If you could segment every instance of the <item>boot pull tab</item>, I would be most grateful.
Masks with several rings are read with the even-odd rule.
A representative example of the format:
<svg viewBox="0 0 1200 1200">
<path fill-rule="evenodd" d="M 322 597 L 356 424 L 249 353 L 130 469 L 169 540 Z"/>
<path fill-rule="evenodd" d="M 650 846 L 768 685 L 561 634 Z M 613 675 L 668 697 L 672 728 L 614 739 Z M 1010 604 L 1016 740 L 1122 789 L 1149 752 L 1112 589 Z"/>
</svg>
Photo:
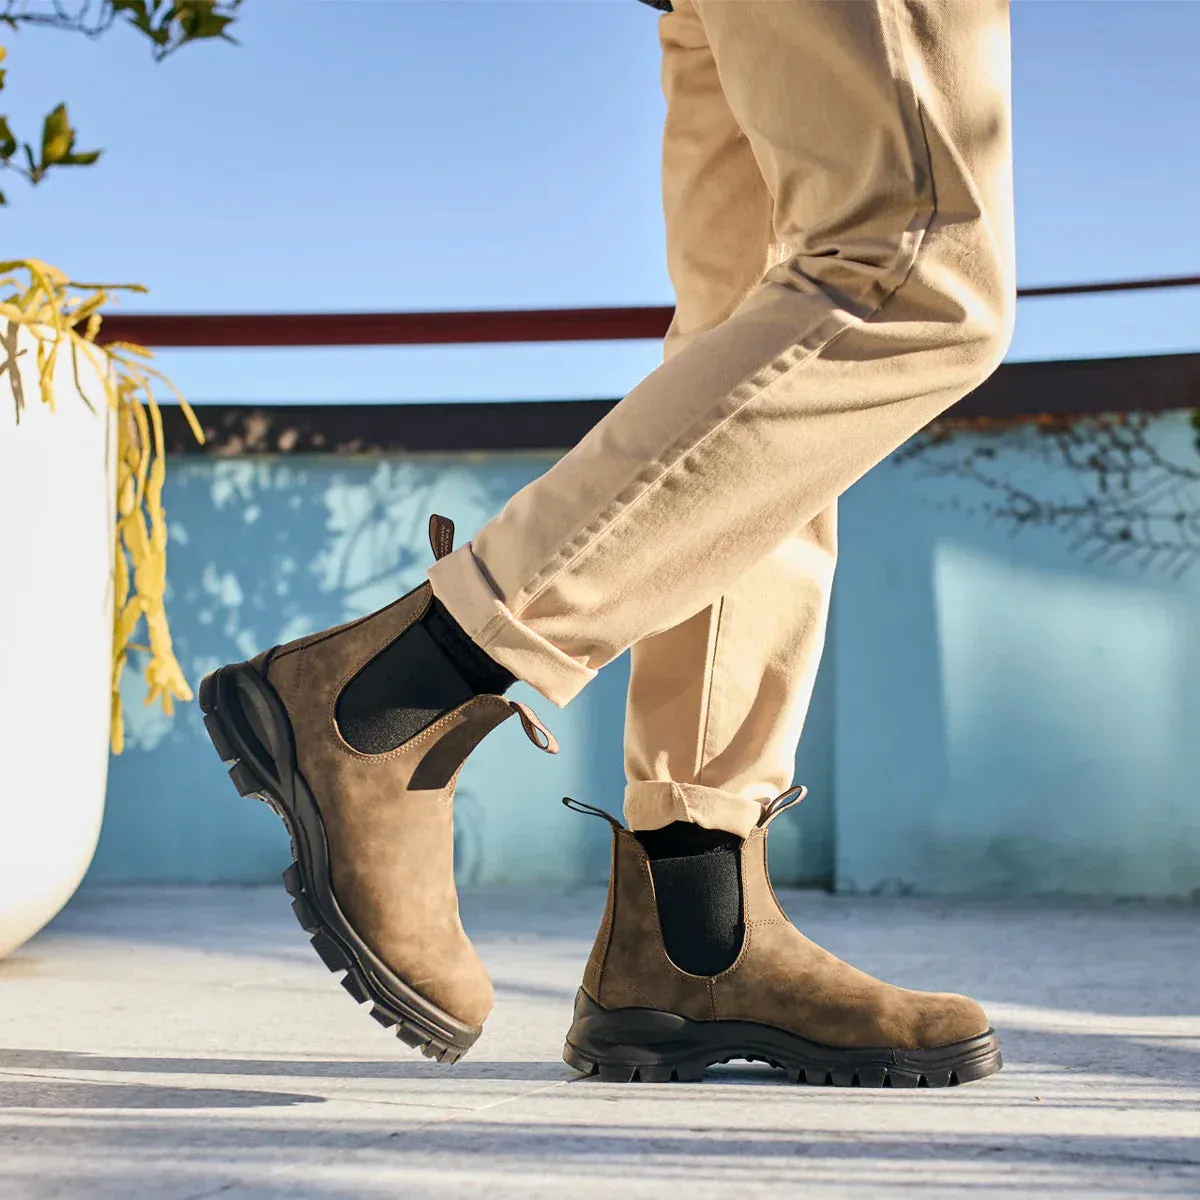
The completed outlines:
<svg viewBox="0 0 1200 1200">
<path fill-rule="evenodd" d="M 624 826 L 606 810 L 577 801 L 570 797 L 564 796 L 562 802 L 565 807 L 572 811 L 584 814 L 597 816 L 605 820 L 618 832 L 624 832 Z"/>
<path fill-rule="evenodd" d="M 551 754 L 557 754 L 559 750 L 559 745 L 554 737 L 544 725 L 529 706 L 519 701 L 507 700 L 512 708 L 518 713 L 527 737 L 540 749 Z M 536 735 L 540 734 L 544 735 L 544 742 Z"/>
<path fill-rule="evenodd" d="M 450 519 L 435 513 L 430 518 L 429 525 L 429 534 L 430 542 L 436 561 L 447 555 L 453 550 L 454 524 Z"/>
<path fill-rule="evenodd" d="M 762 814 L 757 823 L 757 827 L 764 827 L 779 814 L 803 800 L 807 794 L 807 786 L 799 785 L 789 789 L 764 805 Z"/>
</svg>

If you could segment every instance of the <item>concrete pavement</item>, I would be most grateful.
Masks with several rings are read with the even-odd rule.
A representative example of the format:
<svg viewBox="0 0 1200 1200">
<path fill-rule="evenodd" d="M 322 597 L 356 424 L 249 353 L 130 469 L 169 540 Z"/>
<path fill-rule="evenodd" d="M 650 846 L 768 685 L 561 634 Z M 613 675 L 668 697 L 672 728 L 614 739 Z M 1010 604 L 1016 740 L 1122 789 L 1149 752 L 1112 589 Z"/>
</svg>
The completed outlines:
<svg viewBox="0 0 1200 1200">
<path fill-rule="evenodd" d="M 782 903 L 810 937 L 862 968 L 903 986 L 966 991 L 982 1002 L 1002 1038 L 1006 1069 L 990 1079 L 948 1090 L 882 1091 L 791 1086 L 780 1072 L 749 1063 L 712 1068 L 703 1084 L 611 1085 L 579 1079 L 559 1058 L 572 1001 L 603 903 L 599 889 L 466 895 L 463 916 L 497 985 L 498 1006 L 479 1043 L 457 1067 L 439 1067 L 411 1051 L 356 1008 L 310 948 L 279 888 L 96 889 L 81 894 L 49 929 L 0 967 L 0 1199 L 10 1200 L 394 1197 L 658 1197 L 686 1189 L 688 1197 L 823 1197 L 1200 1196 L 1200 907 L 1111 902 L 930 900 L 781 892 Z"/>
</svg>

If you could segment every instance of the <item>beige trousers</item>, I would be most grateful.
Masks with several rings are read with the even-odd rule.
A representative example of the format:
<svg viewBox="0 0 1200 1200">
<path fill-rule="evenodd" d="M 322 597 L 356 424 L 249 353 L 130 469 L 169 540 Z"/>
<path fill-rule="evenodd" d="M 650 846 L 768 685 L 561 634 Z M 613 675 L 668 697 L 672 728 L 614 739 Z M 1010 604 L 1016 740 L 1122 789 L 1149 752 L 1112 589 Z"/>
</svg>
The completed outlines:
<svg viewBox="0 0 1200 1200">
<path fill-rule="evenodd" d="M 677 308 L 664 345 L 664 362 L 551 468 L 512 497 L 498 516 L 427 572 L 434 592 L 480 647 L 556 705 L 565 706 L 605 664 L 632 648 L 625 739 L 625 820 L 637 830 L 684 820 L 745 835 L 759 818 L 762 804 L 788 787 L 824 640 L 836 554 L 836 499 L 856 480 L 995 371 L 1011 343 L 1016 296 L 1011 159 L 1009 0 L 680 0 L 659 22 L 666 115 L 662 169 L 667 257 Z"/>
</svg>

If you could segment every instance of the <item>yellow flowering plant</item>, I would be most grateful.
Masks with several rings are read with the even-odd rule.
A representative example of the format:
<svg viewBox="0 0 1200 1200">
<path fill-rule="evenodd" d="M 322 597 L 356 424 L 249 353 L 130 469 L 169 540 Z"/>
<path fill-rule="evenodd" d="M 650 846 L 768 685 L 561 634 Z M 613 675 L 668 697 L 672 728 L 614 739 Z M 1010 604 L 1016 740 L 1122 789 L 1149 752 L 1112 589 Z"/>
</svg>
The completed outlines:
<svg viewBox="0 0 1200 1200">
<path fill-rule="evenodd" d="M 79 381 L 80 358 L 96 369 L 117 422 L 117 518 L 115 530 L 115 595 L 111 688 L 111 743 L 114 754 L 122 752 L 125 736 L 119 684 L 131 650 L 146 652 L 147 705 L 156 701 L 171 715 L 175 700 L 189 701 L 193 696 L 174 653 L 165 611 L 167 526 L 162 501 L 165 468 L 162 423 L 154 388 L 157 383 L 172 391 L 199 442 L 205 438 L 192 410 L 173 383 L 148 362 L 154 356 L 146 347 L 120 341 L 97 343 L 105 309 L 120 292 L 146 293 L 138 284 L 90 284 L 71 281 L 63 271 L 31 257 L 0 262 L 0 377 L 7 373 L 19 420 L 26 401 L 17 364 L 17 333 L 23 327 L 35 340 L 39 400 L 55 410 L 53 382 L 60 353 L 70 354 L 78 397 L 89 404 Z M 96 37 L 118 21 L 147 39 L 156 62 L 185 44 L 210 38 L 234 42 L 227 31 L 242 0 L 81 0 L 74 12 L 61 0 L 39 5 L 36 0 L 0 0 L 0 21 L 16 33 L 23 25 L 53 27 Z M 17 141 L 5 116 L 0 116 L 0 166 L 38 185 L 53 168 L 94 165 L 102 151 L 78 151 L 65 104 L 60 104 L 44 118 L 40 146 Z M 146 642 L 134 642 L 136 630 L 145 621 Z M 0 90 L 5 87 L 5 72 L 0 68 Z M 7 55 L 0 46 L 0 64 Z"/>
<path fill-rule="evenodd" d="M 162 498 L 165 469 L 161 419 L 152 381 L 158 381 L 173 392 L 200 443 L 204 436 L 189 405 L 170 380 L 146 362 L 153 356 L 147 348 L 126 342 L 95 343 L 103 320 L 100 310 L 116 291 L 145 292 L 139 285 L 82 284 L 69 281 L 61 271 L 36 260 L 0 261 L 0 316 L 9 326 L 7 369 L 19 418 L 26 401 L 14 360 L 13 327 L 23 326 L 35 337 L 40 400 L 55 410 L 53 383 L 59 354 L 65 349 L 71 356 L 76 391 L 87 404 L 79 377 L 80 356 L 89 362 L 103 382 L 108 403 L 117 414 L 118 431 L 114 633 L 112 655 L 112 749 L 119 754 L 123 748 L 123 722 L 119 688 L 130 649 L 147 651 L 147 704 L 159 700 L 169 715 L 175 699 L 188 701 L 193 697 L 174 654 L 164 608 L 167 533 Z M 132 641 L 141 620 L 145 620 L 149 645 Z"/>
</svg>

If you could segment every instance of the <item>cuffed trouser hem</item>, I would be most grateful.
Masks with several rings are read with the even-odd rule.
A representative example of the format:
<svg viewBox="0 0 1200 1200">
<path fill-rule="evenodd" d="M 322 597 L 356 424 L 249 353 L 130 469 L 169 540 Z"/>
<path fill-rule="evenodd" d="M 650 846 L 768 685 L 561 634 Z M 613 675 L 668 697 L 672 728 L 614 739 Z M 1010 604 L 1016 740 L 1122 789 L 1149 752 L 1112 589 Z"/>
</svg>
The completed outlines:
<svg viewBox="0 0 1200 1200">
<path fill-rule="evenodd" d="M 434 594 L 473 641 L 491 658 L 557 706 L 564 707 L 599 673 L 566 654 L 515 617 L 495 593 L 474 556 L 471 543 L 467 543 L 435 562 L 426 572 Z"/>
<path fill-rule="evenodd" d="M 670 781 L 639 781 L 628 783 L 625 790 L 624 811 L 627 824 L 631 830 L 648 830 L 662 827 L 676 821 L 687 821 L 707 828 L 725 830 L 744 838 L 753 830 L 762 816 L 763 804 L 727 791 L 695 784 Z"/>
</svg>

